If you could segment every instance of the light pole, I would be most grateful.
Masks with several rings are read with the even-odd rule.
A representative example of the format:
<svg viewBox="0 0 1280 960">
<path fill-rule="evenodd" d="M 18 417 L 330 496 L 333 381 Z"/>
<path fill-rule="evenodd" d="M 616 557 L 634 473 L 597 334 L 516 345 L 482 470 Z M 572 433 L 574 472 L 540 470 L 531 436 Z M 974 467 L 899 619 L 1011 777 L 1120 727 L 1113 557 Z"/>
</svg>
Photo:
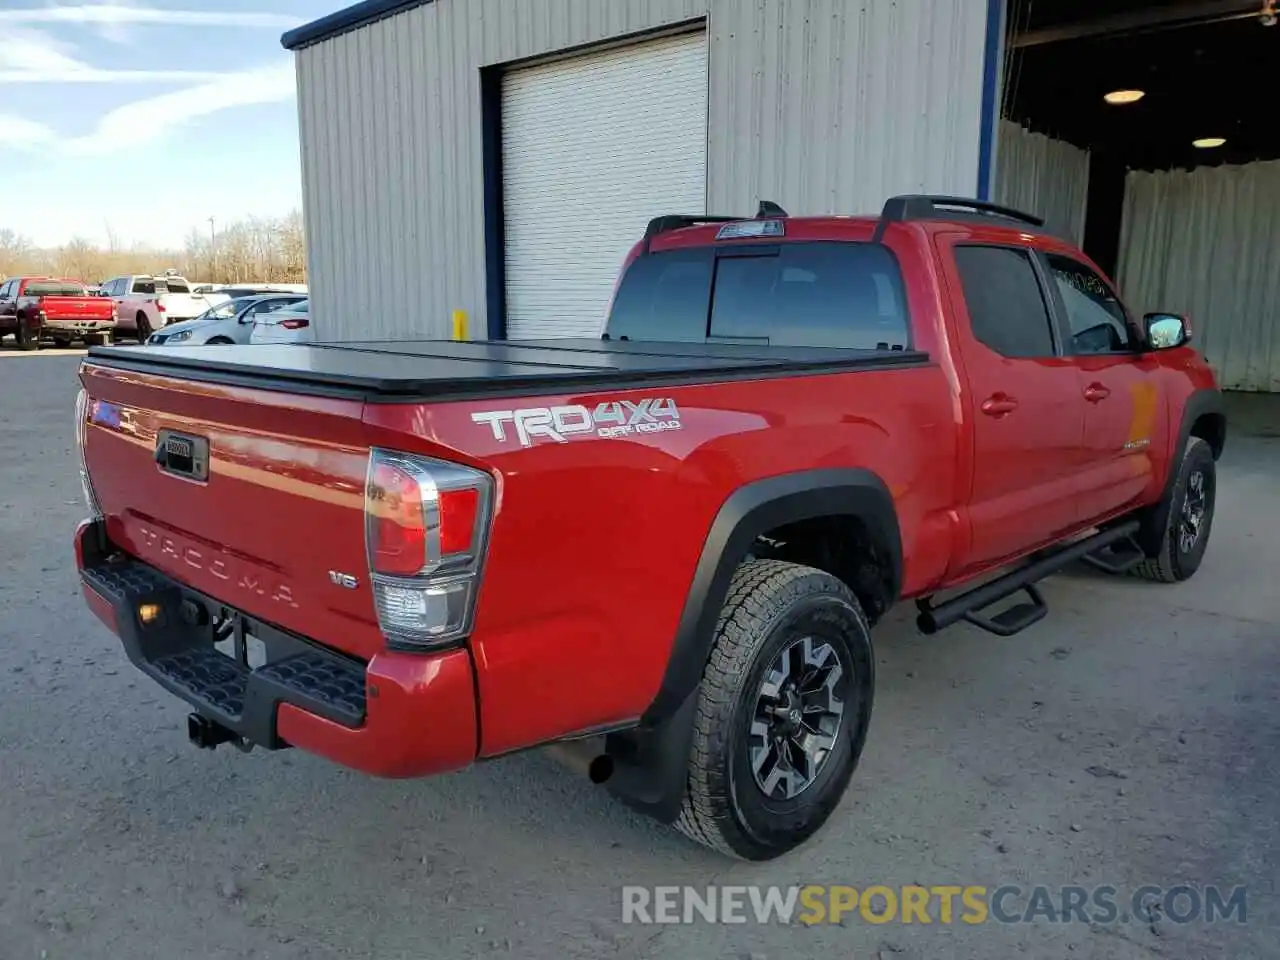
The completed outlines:
<svg viewBox="0 0 1280 960">
<path fill-rule="evenodd" d="M 211 282 L 218 282 L 216 278 L 217 270 L 216 230 L 215 229 L 215 217 L 211 216 L 208 220 L 211 232 L 211 250 L 212 270 L 213 276 L 210 277 Z"/>
</svg>

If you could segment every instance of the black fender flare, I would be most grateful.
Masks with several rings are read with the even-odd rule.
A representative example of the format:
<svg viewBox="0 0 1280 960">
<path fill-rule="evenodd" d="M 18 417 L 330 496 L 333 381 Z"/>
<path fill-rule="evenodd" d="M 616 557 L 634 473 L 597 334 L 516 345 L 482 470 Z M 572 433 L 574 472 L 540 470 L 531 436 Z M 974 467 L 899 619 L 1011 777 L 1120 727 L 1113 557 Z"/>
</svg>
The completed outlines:
<svg viewBox="0 0 1280 960">
<path fill-rule="evenodd" d="M 878 548 L 889 561 L 886 605 L 897 600 L 902 585 L 902 544 L 893 496 L 881 478 L 866 469 L 821 469 L 784 474 L 754 482 L 736 490 L 722 505 L 710 527 L 692 579 L 660 689 L 637 727 L 607 736 L 607 752 L 617 759 L 616 773 L 608 782 L 610 792 L 633 808 L 666 824 L 678 817 L 685 781 L 699 686 L 714 638 L 716 624 L 734 573 L 760 535 L 783 525 L 824 516 L 854 516 L 866 525 Z"/>
<path fill-rule="evenodd" d="M 761 534 L 784 525 L 823 516 L 855 516 L 865 524 L 890 563 L 889 604 L 897 600 L 902 584 L 902 544 L 894 500 L 884 481 L 872 471 L 858 468 L 836 468 L 793 472 L 759 480 L 737 489 L 721 506 L 708 532 L 686 599 L 661 686 L 644 717 L 649 723 L 672 715 L 699 684 L 714 637 L 715 626 L 734 572 Z"/>
<path fill-rule="evenodd" d="M 1203 388 L 1192 393 L 1185 401 L 1176 437 L 1173 442 L 1168 471 L 1160 500 L 1142 513 L 1140 529 L 1137 538 L 1140 547 L 1150 556 L 1156 555 L 1160 549 L 1172 505 L 1173 494 L 1186 445 L 1197 423 L 1206 417 L 1215 418 L 1218 425 L 1209 438 L 1215 460 L 1220 457 L 1225 445 L 1227 430 L 1225 401 L 1220 390 L 1213 388 Z"/>
</svg>

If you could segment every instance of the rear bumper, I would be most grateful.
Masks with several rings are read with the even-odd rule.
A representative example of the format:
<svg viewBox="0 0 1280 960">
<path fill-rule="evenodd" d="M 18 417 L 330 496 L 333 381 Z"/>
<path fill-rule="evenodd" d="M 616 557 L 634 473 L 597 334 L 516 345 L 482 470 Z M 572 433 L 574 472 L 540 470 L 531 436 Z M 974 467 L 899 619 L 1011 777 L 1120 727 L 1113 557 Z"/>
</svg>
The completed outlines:
<svg viewBox="0 0 1280 960">
<path fill-rule="evenodd" d="M 53 331 L 75 333 L 89 333 L 109 331 L 115 329 L 116 323 L 115 318 L 66 318 L 46 317 L 43 323 L 45 331 Z"/>
<path fill-rule="evenodd" d="M 205 717 L 222 725 L 250 742 L 272 750 L 292 745 L 375 776 L 416 777 L 458 769 L 475 760 L 478 741 L 474 677 L 468 653 L 458 649 L 431 656 L 382 653 L 365 663 L 273 627 L 171 579 L 157 569 L 113 550 L 106 542 L 100 521 L 84 521 L 76 533 L 76 553 L 85 599 L 92 612 L 120 637 L 130 662 Z M 215 649 L 215 623 L 229 623 L 239 661 Z M 265 662 L 251 668 L 244 660 L 245 636 L 257 638 L 265 649 Z M 142 604 L 156 604 L 160 614 L 144 625 L 138 611 Z"/>
</svg>

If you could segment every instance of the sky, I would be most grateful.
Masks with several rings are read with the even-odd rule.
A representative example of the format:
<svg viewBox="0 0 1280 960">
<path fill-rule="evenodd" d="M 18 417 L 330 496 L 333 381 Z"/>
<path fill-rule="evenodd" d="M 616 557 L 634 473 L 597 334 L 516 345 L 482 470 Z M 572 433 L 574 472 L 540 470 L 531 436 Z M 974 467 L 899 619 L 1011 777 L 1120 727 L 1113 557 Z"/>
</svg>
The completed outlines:
<svg viewBox="0 0 1280 960">
<path fill-rule="evenodd" d="M 192 229 L 209 232 L 208 217 L 226 223 L 249 216 L 276 217 L 302 206 L 293 55 L 279 45 L 282 32 L 350 4 L 343 0 L 0 0 L 0 228 L 11 228 L 40 246 L 55 246 L 78 236 L 105 245 L 110 231 L 121 245 L 180 246 Z"/>
</svg>

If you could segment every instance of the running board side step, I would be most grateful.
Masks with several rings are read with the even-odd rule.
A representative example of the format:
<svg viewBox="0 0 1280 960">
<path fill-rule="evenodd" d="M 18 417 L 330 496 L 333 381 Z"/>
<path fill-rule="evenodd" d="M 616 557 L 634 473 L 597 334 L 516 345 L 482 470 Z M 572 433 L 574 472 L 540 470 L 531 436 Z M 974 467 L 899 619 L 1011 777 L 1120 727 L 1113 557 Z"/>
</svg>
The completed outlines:
<svg viewBox="0 0 1280 960">
<path fill-rule="evenodd" d="M 1145 553 L 1133 538 L 1129 537 L 1082 557 L 1083 561 L 1096 569 L 1111 574 L 1124 574 L 1147 558 Z"/>
<path fill-rule="evenodd" d="M 1041 556 L 1021 567 L 948 600 L 935 605 L 930 597 L 917 601 L 917 627 L 924 634 L 931 635 L 962 620 L 1002 637 L 1012 636 L 1044 618 L 1049 610 L 1042 594 L 1035 584 L 1075 561 L 1088 558 L 1132 538 L 1139 531 L 1139 522 L 1135 520 L 1110 528 Z M 1024 590 L 1030 600 L 988 617 L 980 612 Z"/>
</svg>

